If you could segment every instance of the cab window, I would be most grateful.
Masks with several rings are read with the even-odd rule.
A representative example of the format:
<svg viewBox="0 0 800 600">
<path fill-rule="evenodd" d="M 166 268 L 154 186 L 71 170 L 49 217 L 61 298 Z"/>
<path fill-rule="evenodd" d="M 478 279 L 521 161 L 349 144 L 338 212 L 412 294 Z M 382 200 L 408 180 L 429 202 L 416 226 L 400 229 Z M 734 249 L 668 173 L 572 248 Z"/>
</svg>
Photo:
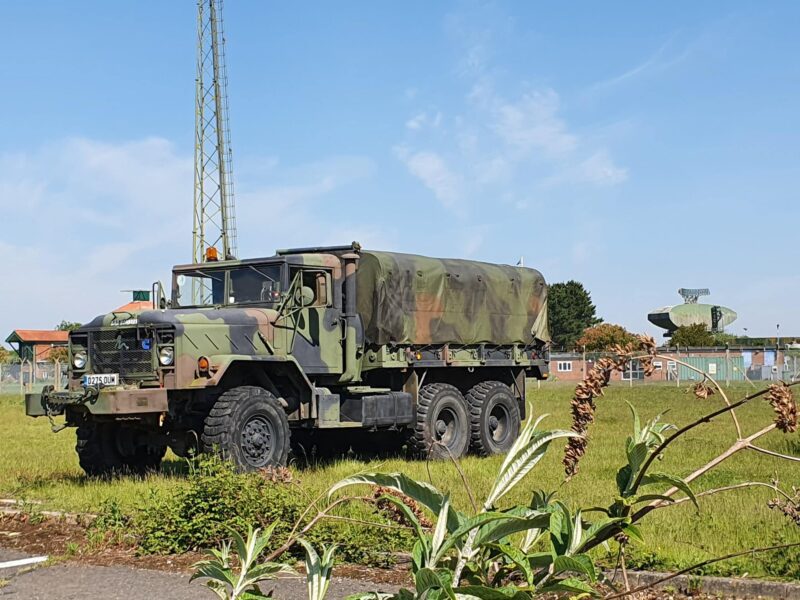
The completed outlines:
<svg viewBox="0 0 800 600">
<path fill-rule="evenodd" d="M 228 304 L 246 304 L 259 303 L 278 304 L 281 299 L 281 265 L 248 265 L 231 269 L 229 273 Z"/>
<path fill-rule="evenodd" d="M 313 300 L 309 306 L 322 307 L 331 305 L 330 287 L 331 276 L 330 272 L 322 270 L 293 269 L 291 273 L 291 281 L 297 276 L 298 270 L 300 273 L 300 282 L 303 288 L 310 289 L 313 294 Z"/>
</svg>

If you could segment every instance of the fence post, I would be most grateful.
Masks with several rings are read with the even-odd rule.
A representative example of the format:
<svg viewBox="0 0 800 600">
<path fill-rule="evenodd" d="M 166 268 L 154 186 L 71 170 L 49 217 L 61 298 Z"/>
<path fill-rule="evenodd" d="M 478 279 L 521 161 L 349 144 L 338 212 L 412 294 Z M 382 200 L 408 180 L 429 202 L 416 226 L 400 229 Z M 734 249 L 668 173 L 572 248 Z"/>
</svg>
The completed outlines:
<svg viewBox="0 0 800 600">
<path fill-rule="evenodd" d="M 730 373 L 731 369 L 730 358 L 730 350 L 729 345 L 730 344 L 726 343 L 726 388 L 730 386 Z"/>
</svg>

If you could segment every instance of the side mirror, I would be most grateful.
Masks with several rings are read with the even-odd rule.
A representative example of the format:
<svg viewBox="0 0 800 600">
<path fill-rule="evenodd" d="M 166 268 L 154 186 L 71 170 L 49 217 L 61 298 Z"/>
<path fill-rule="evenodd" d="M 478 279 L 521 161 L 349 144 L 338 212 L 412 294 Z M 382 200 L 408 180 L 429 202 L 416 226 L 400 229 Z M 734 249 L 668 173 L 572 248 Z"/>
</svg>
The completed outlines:
<svg viewBox="0 0 800 600">
<path fill-rule="evenodd" d="M 170 307 L 171 301 L 167 300 L 163 285 L 161 281 L 157 281 L 152 284 L 151 290 L 153 307 L 155 310 L 156 306 L 162 310 Z"/>
<path fill-rule="evenodd" d="M 307 307 L 313 304 L 315 299 L 314 295 L 314 291 L 308 286 L 303 286 L 295 291 L 295 302 L 299 305 L 303 307 Z"/>
</svg>

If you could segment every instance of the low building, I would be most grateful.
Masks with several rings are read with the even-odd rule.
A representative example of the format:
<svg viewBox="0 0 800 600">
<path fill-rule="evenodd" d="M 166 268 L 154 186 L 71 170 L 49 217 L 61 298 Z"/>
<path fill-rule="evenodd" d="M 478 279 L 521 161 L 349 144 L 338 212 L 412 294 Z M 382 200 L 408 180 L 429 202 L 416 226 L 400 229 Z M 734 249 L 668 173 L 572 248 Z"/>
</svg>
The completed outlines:
<svg viewBox="0 0 800 600">
<path fill-rule="evenodd" d="M 698 368 L 717 380 L 741 381 L 750 380 L 781 380 L 788 381 L 800 379 L 800 372 L 797 357 L 789 356 L 783 348 L 779 349 L 766 347 L 744 346 L 725 348 L 659 348 L 657 353 L 663 357 L 653 360 L 654 372 L 647 378 L 639 361 L 634 360 L 624 372 L 612 373 L 612 381 L 630 381 L 642 380 L 655 381 L 698 380 L 703 378 L 690 367 Z M 558 381 L 580 381 L 588 370 L 592 368 L 602 353 L 552 352 L 550 358 L 551 379 Z"/>
<path fill-rule="evenodd" d="M 35 363 L 50 362 L 50 352 L 55 348 L 67 346 L 69 332 L 56 330 L 36 330 L 16 329 L 4 340 L 15 349 L 21 361 L 27 361 Z"/>
</svg>

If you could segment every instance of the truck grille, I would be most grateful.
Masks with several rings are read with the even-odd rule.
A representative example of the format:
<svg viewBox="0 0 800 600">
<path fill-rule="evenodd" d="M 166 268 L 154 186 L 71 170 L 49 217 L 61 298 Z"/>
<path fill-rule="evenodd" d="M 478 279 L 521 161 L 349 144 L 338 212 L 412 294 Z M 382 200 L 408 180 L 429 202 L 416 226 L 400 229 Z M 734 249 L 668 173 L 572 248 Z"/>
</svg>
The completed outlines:
<svg viewBox="0 0 800 600">
<path fill-rule="evenodd" d="M 118 373 L 122 379 L 130 378 L 139 379 L 154 375 L 151 345 L 146 350 L 142 346 L 142 340 L 137 340 L 137 332 L 135 328 L 119 329 L 95 331 L 89 333 L 89 345 L 91 368 L 94 373 Z"/>
</svg>

